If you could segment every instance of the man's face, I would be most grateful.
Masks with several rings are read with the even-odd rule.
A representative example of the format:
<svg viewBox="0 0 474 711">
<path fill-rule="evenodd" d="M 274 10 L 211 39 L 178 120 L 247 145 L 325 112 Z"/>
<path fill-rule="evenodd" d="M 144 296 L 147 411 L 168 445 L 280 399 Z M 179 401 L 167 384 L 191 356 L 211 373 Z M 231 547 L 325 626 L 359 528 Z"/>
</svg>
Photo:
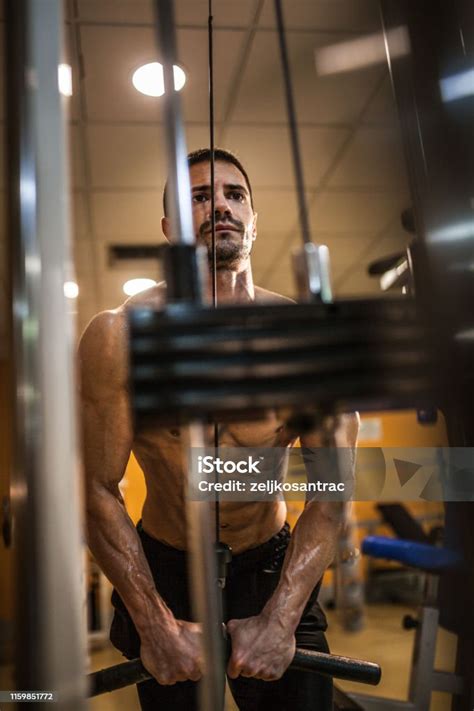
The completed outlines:
<svg viewBox="0 0 474 711">
<path fill-rule="evenodd" d="M 256 216 L 251 205 L 250 196 L 244 177 L 238 168 L 230 163 L 216 160 L 214 173 L 216 250 L 216 265 L 218 269 L 237 269 L 244 266 L 251 252 L 252 244 L 256 237 Z M 212 261 L 211 208 L 210 165 L 207 161 L 191 166 L 190 173 L 194 230 L 197 244 L 207 246 L 210 261 Z"/>
</svg>

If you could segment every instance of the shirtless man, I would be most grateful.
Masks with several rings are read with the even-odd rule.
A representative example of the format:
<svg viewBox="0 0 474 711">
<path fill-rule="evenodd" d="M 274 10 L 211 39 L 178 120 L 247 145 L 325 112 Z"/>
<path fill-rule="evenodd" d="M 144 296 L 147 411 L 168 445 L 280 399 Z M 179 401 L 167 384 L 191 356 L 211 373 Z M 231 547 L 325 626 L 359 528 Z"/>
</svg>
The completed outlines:
<svg viewBox="0 0 474 711">
<path fill-rule="evenodd" d="M 184 502 L 184 474 L 181 463 L 179 429 L 160 429 L 151 433 L 134 435 L 129 412 L 126 315 L 129 308 L 141 304 L 159 307 L 166 301 L 165 287 L 160 284 L 126 301 L 121 307 L 96 315 L 81 338 L 80 352 L 88 540 L 93 554 L 115 588 L 113 599 L 116 610 L 110 639 L 129 658 L 139 656 L 155 680 L 137 685 L 142 709 L 196 709 L 196 681 L 201 676 L 200 628 L 192 621 L 186 579 L 185 551 L 187 547 Z M 233 555 L 226 586 L 227 629 L 232 639 L 232 654 L 227 671 L 231 688 L 240 710 L 332 709 L 330 680 L 311 674 L 286 670 L 294 655 L 295 644 L 320 651 L 328 651 L 324 636 L 325 618 L 317 603 L 318 582 L 333 558 L 342 515 L 341 503 L 310 501 L 302 513 L 290 538 L 286 518 L 285 502 L 221 503 L 221 540 L 232 548 Z M 253 285 L 250 256 L 257 233 L 250 182 L 243 167 L 233 154 L 218 150 L 215 154 L 215 200 L 218 303 L 288 302 L 284 297 Z M 222 426 L 219 441 L 224 446 L 290 447 L 295 438 L 271 411 L 260 421 Z M 194 227 L 197 243 L 211 247 L 209 151 L 204 149 L 189 155 Z M 143 470 L 148 488 L 141 521 L 136 530 L 126 511 L 119 487 L 132 449 Z M 358 428 L 357 415 L 342 416 L 336 435 L 338 446 L 355 446 Z M 316 433 L 301 439 L 304 446 L 314 447 L 321 443 Z M 170 224 L 166 215 L 161 222 L 165 237 L 170 238 Z"/>
</svg>

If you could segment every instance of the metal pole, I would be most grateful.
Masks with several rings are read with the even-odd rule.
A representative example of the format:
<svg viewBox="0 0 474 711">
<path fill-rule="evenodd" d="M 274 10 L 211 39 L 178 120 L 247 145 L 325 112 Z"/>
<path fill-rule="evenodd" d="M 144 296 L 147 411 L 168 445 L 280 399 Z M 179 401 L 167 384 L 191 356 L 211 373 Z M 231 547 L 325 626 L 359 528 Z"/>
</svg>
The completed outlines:
<svg viewBox="0 0 474 711">
<path fill-rule="evenodd" d="M 188 548 L 191 554 L 189 558 L 189 572 L 192 584 L 193 600 L 193 610 L 196 617 L 202 624 L 204 672 L 200 687 L 200 711 L 222 711 L 224 704 L 225 683 L 224 666 L 223 632 L 220 614 L 222 609 L 221 592 L 217 585 L 218 577 L 215 552 L 212 542 L 212 530 L 209 503 L 195 500 L 201 476 L 197 469 L 197 456 L 192 455 L 193 449 L 203 452 L 206 445 L 204 428 L 201 422 L 190 423 L 186 429 L 188 437 L 188 455 L 185 460 L 188 477 L 186 507 Z"/>
<path fill-rule="evenodd" d="M 207 506 L 201 502 L 193 501 L 191 493 L 195 488 L 198 474 L 195 470 L 196 458 L 192 456 L 192 448 L 205 446 L 205 429 L 202 422 L 196 421 L 183 430 L 183 443 L 187 450 L 183 459 L 188 478 L 188 491 L 186 513 L 188 532 L 189 567 L 194 615 L 202 625 L 204 671 L 199 687 L 201 711 L 222 711 L 224 700 L 223 641 L 217 591 L 217 568 L 210 521 L 210 512 Z M 171 220 L 174 244 L 193 245 L 195 241 L 191 205 L 191 190 L 181 106 L 179 94 L 174 89 L 173 67 L 177 61 L 173 0 L 155 0 L 159 46 L 162 51 L 165 92 L 163 106 L 168 175 L 168 208 Z M 172 292 L 175 284 L 168 283 L 168 298 L 175 296 Z"/>
<path fill-rule="evenodd" d="M 163 104 L 165 144 L 167 156 L 168 180 L 168 209 L 172 226 L 173 242 L 180 244 L 195 244 L 190 196 L 190 183 L 184 127 L 182 117 L 180 94 L 174 90 L 174 81 L 173 68 L 177 63 L 177 53 L 174 26 L 174 15 L 173 0 L 155 0 L 155 14 L 157 18 L 157 37 L 158 45 L 163 52 L 164 96 Z"/>
<path fill-rule="evenodd" d="M 63 288 L 69 255 L 68 176 L 66 168 L 65 131 L 58 88 L 58 65 L 60 61 L 62 20 L 60 0 L 13 0 L 7 3 L 7 70 L 8 92 L 7 113 L 9 185 L 9 232 L 12 242 L 14 348 L 16 364 L 16 453 L 12 497 L 14 509 L 17 606 L 16 613 L 16 686 L 18 690 L 45 690 L 57 693 L 58 708 L 65 711 L 85 708 L 84 660 L 85 628 L 82 587 L 83 567 L 81 554 L 73 363 L 73 328 L 67 312 Z"/>
<path fill-rule="evenodd" d="M 297 196 L 299 219 L 302 238 L 305 245 L 311 242 L 311 233 L 305 194 L 302 160 L 298 137 L 297 122 L 288 55 L 281 2 L 281 0 L 274 0 L 279 43 L 288 119 L 288 125 L 289 129 Z"/>
</svg>

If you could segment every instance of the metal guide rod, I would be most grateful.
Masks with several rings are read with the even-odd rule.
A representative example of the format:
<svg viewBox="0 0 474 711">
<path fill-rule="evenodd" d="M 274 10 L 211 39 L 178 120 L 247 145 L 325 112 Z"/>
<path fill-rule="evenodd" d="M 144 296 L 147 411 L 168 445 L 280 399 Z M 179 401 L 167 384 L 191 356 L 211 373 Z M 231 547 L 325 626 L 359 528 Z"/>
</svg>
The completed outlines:
<svg viewBox="0 0 474 711">
<path fill-rule="evenodd" d="M 193 449 L 199 448 L 202 452 L 205 445 L 205 430 L 201 422 L 192 422 L 185 431 L 188 436 L 185 466 L 188 473 L 188 481 L 186 501 L 188 529 L 187 533 L 188 547 L 191 554 L 189 558 L 189 572 L 192 584 L 193 598 L 193 611 L 196 619 L 202 623 L 202 640 L 205 672 L 200 684 L 200 708 L 204 711 L 222 711 L 223 707 L 225 686 L 223 668 L 224 658 L 222 621 L 218 618 L 221 605 L 217 583 L 217 574 L 215 552 L 212 543 L 212 530 L 208 503 L 196 500 L 199 482 L 201 478 L 197 465 L 197 457 L 192 455 Z"/>
<path fill-rule="evenodd" d="M 303 172 L 298 136 L 296 116 L 290 71 L 282 11 L 281 0 L 274 0 L 279 42 L 286 101 L 294 171 L 297 191 L 298 210 L 303 242 L 307 243 L 311 242 L 311 235 L 305 195 Z"/>
<path fill-rule="evenodd" d="M 274 0 L 285 94 L 292 156 L 296 186 L 299 220 L 303 243 L 301 250 L 293 253 L 293 265 L 300 300 L 320 300 L 328 304 L 333 300 L 331 285 L 329 255 L 327 246 L 312 244 L 308 212 L 305 195 L 305 189 L 300 147 L 298 137 L 297 122 L 284 24 L 281 0 Z"/>
<path fill-rule="evenodd" d="M 85 596 L 83 592 L 83 562 L 81 554 L 74 380 L 73 375 L 73 329 L 63 290 L 69 258 L 68 175 L 66 164 L 65 129 L 58 87 L 58 65 L 61 60 L 62 3 L 58 0 L 19 0 L 7 3 L 7 112 L 9 187 L 9 231 L 12 247 L 14 345 L 16 366 L 16 450 L 12 494 L 15 528 L 16 589 L 18 594 L 15 620 L 16 652 L 16 685 L 18 689 L 48 690 L 56 692 L 60 711 L 85 709 Z"/>
<path fill-rule="evenodd" d="M 216 256 L 216 239 L 215 190 L 215 157 L 214 153 L 215 147 L 214 99 L 214 72 L 213 29 L 212 0 L 208 1 L 208 52 L 209 86 L 209 130 L 210 164 L 211 226 L 212 262 L 212 302 L 215 309 L 217 306 L 217 279 Z M 218 492 L 216 493 L 215 512 L 214 522 L 215 524 L 215 540 L 217 545 L 220 540 L 220 504 Z M 215 422 L 213 435 L 214 437 L 214 456 L 218 456 L 219 442 L 219 433 L 217 421 Z M 218 482 L 219 476 L 216 469 L 215 476 L 215 481 Z"/>
<path fill-rule="evenodd" d="M 215 188 L 214 184 L 215 178 L 215 158 L 214 154 L 215 146 L 214 100 L 213 37 L 213 29 L 212 0 L 209 0 L 208 13 L 208 52 L 209 74 L 209 114 L 210 162 L 211 212 L 212 261 L 212 302 L 215 308 L 217 305 L 217 281 L 216 258 L 216 236 L 215 225 L 216 221 L 215 210 Z"/>
<path fill-rule="evenodd" d="M 165 91 L 163 103 L 165 143 L 167 158 L 168 180 L 168 207 L 172 228 L 172 238 L 175 243 L 190 244 L 195 243 L 190 196 L 190 185 L 185 136 L 182 118 L 180 94 L 174 90 L 174 66 L 177 62 L 173 0 L 155 0 L 155 8 L 158 44 L 163 54 L 162 59 Z"/>
<path fill-rule="evenodd" d="M 198 473 L 195 469 L 196 463 L 191 455 L 193 447 L 203 447 L 205 443 L 205 428 L 201 421 L 194 421 L 183 431 L 184 468 L 188 473 L 188 485 L 186 511 L 188 534 L 189 568 L 195 619 L 202 624 L 203 675 L 199 687 L 201 711 L 222 711 L 224 700 L 224 687 L 222 633 L 217 592 L 217 570 L 210 523 L 210 512 L 208 507 L 192 499 L 191 494 Z M 168 206 L 175 243 L 193 245 L 195 241 L 193 227 L 189 170 L 179 94 L 174 89 L 173 66 L 177 60 L 173 6 L 172 0 L 155 0 L 159 45 L 162 51 L 165 93 L 163 99 L 165 138 L 168 174 Z"/>
</svg>

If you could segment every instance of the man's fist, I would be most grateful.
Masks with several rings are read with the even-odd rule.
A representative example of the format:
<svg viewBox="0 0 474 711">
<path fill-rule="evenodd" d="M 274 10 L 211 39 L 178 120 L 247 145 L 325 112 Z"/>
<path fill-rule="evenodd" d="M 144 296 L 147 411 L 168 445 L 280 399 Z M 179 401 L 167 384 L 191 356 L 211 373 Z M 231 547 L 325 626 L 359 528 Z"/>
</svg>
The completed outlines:
<svg viewBox="0 0 474 711">
<path fill-rule="evenodd" d="M 142 637 L 141 643 L 140 656 L 143 664 L 160 685 L 172 685 L 179 681 L 191 680 L 196 681 L 200 679 L 202 671 L 201 630 L 198 624 L 175 619 L 173 625 L 156 633 Z"/>
<path fill-rule="evenodd" d="M 226 627 L 232 642 L 232 653 L 227 670 L 229 677 L 236 678 L 240 675 L 270 681 L 279 679 L 286 670 L 294 657 L 296 645 L 294 633 L 285 628 L 278 622 L 273 622 L 261 616 L 230 620 Z"/>
</svg>

